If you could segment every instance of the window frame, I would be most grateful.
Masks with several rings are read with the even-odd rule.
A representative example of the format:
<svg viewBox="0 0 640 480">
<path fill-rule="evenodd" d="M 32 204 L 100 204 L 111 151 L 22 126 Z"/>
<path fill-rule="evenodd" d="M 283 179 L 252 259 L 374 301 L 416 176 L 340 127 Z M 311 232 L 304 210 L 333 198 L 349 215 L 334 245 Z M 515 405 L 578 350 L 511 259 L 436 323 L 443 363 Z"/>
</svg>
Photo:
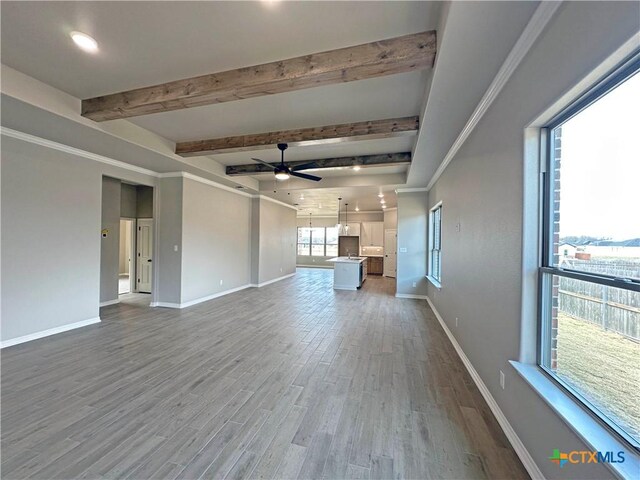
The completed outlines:
<svg viewBox="0 0 640 480">
<path fill-rule="evenodd" d="M 327 246 L 337 246 L 337 242 L 335 243 L 327 243 L 327 230 L 334 227 L 317 227 L 297 226 L 296 229 L 297 238 L 296 239 L 296 252 L 297 256 L 320 257 L 327 257 Z M 299 235 L 299 229 L 303 228 L 309 229 L 309 243 L 298 243 Z M 313 243 L 313 230 L 317 228 L 323 230 L 323 243 Z M 323 255 L 312 255 L 312 249 L 313 245 L 323 245 Z M 299 245 L 304 245 L 308 246 L 306 255 L 301 255 L 299 252 Z"/>
<path fill-rule="evenodd" d="M 427 279 L 438 288 L 441 288 L 442 268 L 442 212 L 443 202 L 440 201 L 430 208 L 429 212 L 428 235 L 428 248 L 427 271 Z M 438 276 L 435 276 L 433 270 L 433 256 L 435 239 L 434 230 L 433 224 L 434 226 L 435 212 L 439 210 L 439 226 L 438 230 L 439 234 L 439 247 L 437 250 L 439 253 L 439 261 Z"/>
<path fill-rule="evenodd" d="M 640 281 L 632 278 L 624 278 L 564 268 L 554 265 L 553 239 L 554 207 L 554 178 L 555 144 L 554 131 L 636 74 L 640 76 L 640 52 L 636 52 L 617 68 L 584 94 L 571 103 L 541 129 L 541 182 L 540 249 L 538 269 L 537 334 L 536 361 L 538 367 L 558 386 L 572 397 L 593 417 L 637 452 L 640 452 L 640 442 L 631 436 L 612 419 L 549 368 L 552 348 L 550 342 L 553 276 L 565 277 L 605 286 L 640 292 Z"/>
</svg>

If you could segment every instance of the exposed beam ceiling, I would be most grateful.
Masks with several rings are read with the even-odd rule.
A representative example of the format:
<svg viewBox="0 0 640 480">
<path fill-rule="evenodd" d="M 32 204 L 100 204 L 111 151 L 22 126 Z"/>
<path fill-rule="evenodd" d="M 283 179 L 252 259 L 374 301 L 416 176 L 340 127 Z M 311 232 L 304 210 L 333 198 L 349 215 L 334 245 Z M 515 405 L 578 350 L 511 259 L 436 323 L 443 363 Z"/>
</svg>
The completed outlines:
<svg viewBox="0 0 640 480">
<path fill-rule="evenodd" d="M 280 143 L 287 143 L 291 146 L 303 146 L 340 143 L 348 141 L 377 139 L 411 135 L 415 135 L 419 127 L 419 116 L 389 119 L 298 129 L 237 136 L 176 143 L 176 154 L 184 157 L 244 151 L 251 151 L 274 148 Z"/>
<path fill-rule="evenodd" d="M 88 99 L 82 101 L 82 115 L 97 121 L 103 121 L 169 111 L 291 91 L 395 74 L 433 67 L 436 51 L 436 31 L 428 31 L 365 44 L 317 53 L 264 64 L 200 76 Z"/>
<path fill-rule="evenodd" d="M 358 156 L 299 161 L 286 162 L 290 168 L 300 165 L 315 162 L 318 169 L 359 166 L 363 167 L 382 166 L 404 164 L 410 164 L 412 155 L 408 152 L 400 153 L 377 155 Z M 273 173 L 273 170 L 263 164 L 254 163 L 256 164 L 226 166 L 226 174 L 230 176 L 249 175 L 253 175 L 263 173 Z M 273 163 L 274 167 L 279 164 Z"/>
</svg>

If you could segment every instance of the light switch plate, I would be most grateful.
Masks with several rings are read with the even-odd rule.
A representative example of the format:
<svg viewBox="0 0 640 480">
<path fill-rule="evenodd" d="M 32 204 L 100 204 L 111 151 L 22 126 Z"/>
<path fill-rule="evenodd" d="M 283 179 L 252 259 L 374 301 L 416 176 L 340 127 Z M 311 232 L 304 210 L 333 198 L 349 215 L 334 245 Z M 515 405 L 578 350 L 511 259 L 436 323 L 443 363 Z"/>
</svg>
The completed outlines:
<svg viewBox="0 0 640 480">
<path fill-rule="evenodd" d="M 401 253 L 407 253 L 407 249 L 405 246 L 404 248 L 400 248 L 399 251 Z"/>
</svg>

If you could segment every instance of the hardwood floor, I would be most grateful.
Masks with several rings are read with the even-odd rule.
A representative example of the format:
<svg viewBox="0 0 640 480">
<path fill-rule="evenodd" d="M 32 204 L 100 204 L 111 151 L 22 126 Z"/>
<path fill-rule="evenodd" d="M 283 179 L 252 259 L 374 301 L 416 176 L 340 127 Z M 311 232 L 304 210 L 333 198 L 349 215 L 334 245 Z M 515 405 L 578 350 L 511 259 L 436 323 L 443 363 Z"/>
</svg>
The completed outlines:
<svg viewBox="0 0 640 480">
<path fill-rule="evenodd" d="M 370 276 L 360 292 L 332 291 L 332 270 L 300 269 L 295 277 L 258 289 L 249 289 L 182 310 L 151 308 L 132 302 L 101 308 L 102 323 L 2 350 L 2 478 L 68 479 L 73 478 L 279 478 L 328 479 L 529 478 L 425 301 L 394 298 L 394 281 Z"/>
</svg>

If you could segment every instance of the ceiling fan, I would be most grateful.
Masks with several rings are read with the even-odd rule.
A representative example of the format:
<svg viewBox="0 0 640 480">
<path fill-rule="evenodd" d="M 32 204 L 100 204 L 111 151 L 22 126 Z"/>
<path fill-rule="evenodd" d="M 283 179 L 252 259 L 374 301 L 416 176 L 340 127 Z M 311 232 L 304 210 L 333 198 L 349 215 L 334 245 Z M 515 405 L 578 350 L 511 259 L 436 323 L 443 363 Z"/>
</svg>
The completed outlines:
<svg viewBox="0 0 640 480">
<path fill-rule="evenodd" d="M 302 170 L 318 168 L 318 165 L 314 162 L 304 164 L 292 167 L 291 168 L 284 163 L 284 151 L 288 148 L 288 144 L 284 143 L 278 143 L 277 147 L 281 152 L 281 160 L 280 164 L 274 167 L 272 164 L 256 158 L 251 159 L 255 161 L 267 166 L 271 169 L 273 169 L 276 179 L 281 180 L 285 180 L 292 176 L 298 177 L 304 179 L 314 181 L 320 181 L 322 178 L 310 174 L 298 173 Z"/>
</svg>

